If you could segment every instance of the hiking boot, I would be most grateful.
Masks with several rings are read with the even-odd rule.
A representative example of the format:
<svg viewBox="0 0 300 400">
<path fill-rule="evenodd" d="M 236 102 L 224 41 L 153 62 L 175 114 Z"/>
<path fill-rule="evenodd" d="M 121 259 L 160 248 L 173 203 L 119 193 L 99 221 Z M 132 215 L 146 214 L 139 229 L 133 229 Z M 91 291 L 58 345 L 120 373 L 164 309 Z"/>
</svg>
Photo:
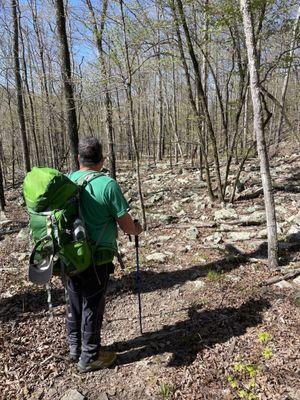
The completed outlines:
<svg viewBox="0 0 300 400">
<path fill-rule="evenodd" d="M 76 346 L 70 345 L 69 350 L 69 361 L 72 362 L 78 362 L 80 357 L 81 349 Z"/>
<path fill-rule="evenodd" d="M 100 351 L 97 359 L 86 364 L 82 362 L 82 359 L 80 359 L 77 365 L 77 368 L 80 373 L 90 372 L 91 371 L 95 371 L 101 369 L 109 368 L 110 367 L 115 363 L 117 356 L 115 352 Z"/>
<path fill-rule="evenodd" d="M 74 363 L 79 361 L 80 355 L 81 354 L 69 352 L 69 361 Z"/>
</svg>

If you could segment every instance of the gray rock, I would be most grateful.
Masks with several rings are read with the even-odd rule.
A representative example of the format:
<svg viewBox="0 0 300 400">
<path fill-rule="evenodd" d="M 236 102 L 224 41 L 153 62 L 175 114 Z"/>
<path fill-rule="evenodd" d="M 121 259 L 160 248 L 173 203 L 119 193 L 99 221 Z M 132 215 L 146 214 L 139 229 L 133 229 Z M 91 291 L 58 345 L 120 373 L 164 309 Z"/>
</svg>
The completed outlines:
<svg viewBox="0 0 300 400">
<path fill-rule="evenodd" d="M 160 221 L 169 224 L 167 223 L 171 223 L 177 221 L 178 221 L 178 217 L 177 216 L 169 215 L 163 215 L 161 216 L 160 217 Z"/>
<path fill-rule="evenodd" d="M 252 232 L 242 231 L 240 232 L 230 232 L 228 235 L 228 239 L 232 241 L 242 241 L 251 239 L 253 237 L 253 233 Z"/>
<path fill-rule="evenodd" d="M 230 274 L 228 274 L 226 275 L 227 279 L 228 279 L 233 282 L 237 282 L 241 280 L 242 279 L 238 276 Z"/>
<path fill-rule="evenodd" d="M 279 205 L 280 206 L 276 206 L 276 215 L 286 215 L 288 211 L 287 208 L 284 207 Z"/>
<path fill-rule="evenodd" d="M 205 286 L 205 282 L 199 279 L 196 280 L 191 282 L 196 290 L 199 290 L 204 288 Z"/>
<path fill-rule="evenodd" d="M 300 286 L 300 275 L 294 279 L 293 280 L 294 283 Z"/>
<path fill-rule="evenodd" d="M 289 289 L 294 287 L 291 284 L 285 280 L 282 280 L 282 281 L 275 283 L 275 286 L 279 287 L 281 289 Z"/>
<path fill-rule="evenodd" d="M 258 231 L 255 236 L 256 238 L 263 239 L 267 238 L 267 229 L 263 229 L 259 231 Z"/>
<path fill-rule="evenodd" d="M 7 219 L 6 215 L 5 215 L 4 211 L 0 211 L 0 221 L 6 221 Z"/>
<path fill-rule="evenodd" d="M 205 240 L 207 242 L 212 242 L 216 244 L 222 243 L 223 242 L 223 238 L 221 234 L 222 233 L 215 232 L 215 233 L 206 237 Z"/>
<path fill-rule="evenodd" d="M 295 306 L 299 308 L 300 306 L 300 290 L 294 297 L 293 301 L 294 299 L 294 302 Z"/>
<path fill-rule="evenodd" d="M 265 210 L 265 207 L 262 205 L 254 205 L 249 207 L 244 211 L 247 211 L 249 213 L 253 213 L 257 211 L 261 211 Z"/>
<path fill-rule="evenodd" d="M 189 252 L 191 250 L 191 246 L 189 245 L 182 247 L 179 248 L 179 252 L 184 254 Z"/>
<path fill-rule="evenodd" d="M 24 207 L 26 205 L 25 201 L 23 197 L 19 197 L 21 198 L 17 199 L 17 203 L 19 206 Z"/>
<path fill-rule="evenodd" d="M 197 185 L 199 188 L 206 188 L 207 186 L 206 182 L 200 181 L 199 181 Z"/>
<path fill-rule="evenodd" d="M 69 389 L 63 396 L 61 399 L 62 400 L 84 400 L 84 396 L 77 391 L 78 390 L 73 389 Z"/>
<path fill-rule="evenodd" d="M 287 233 L 288 239 L 288 241 L 296 241 L 294 242 L 300 241 L 300 226 L 294 225 L 292 226 L 291 226 Z"/>
<path fill-rule="evenodd" d="M 165 251 L 165 255 L 168 257 L 173 257 L 174 255 L 174 253 L 169 251 Z"/>
<path fill-rule="evenodd" d="M 29 230 L 28 228 L 24 228 L 20 230 L 17 236 L 17 240 L 21 242 L 24 241 L 28 240 L 29 238 Z"/>
<path fill-rule="evenodd" d="M 146 261 L 152 261 L 162 263 L 167 259 L 167 255 L 166 254 L 157 252 L 158 253 L 153 253 L 149 255 L 146 256 Z"/>
<path fill-rule="evenodd" d="M 11 223 L 13 221 L 8 219 L 3 219 L 1 220 L 0 218 L 0 227 L 3 227 Z"/>
<path fill-rule="evenodd" d="M 163 199 L 163 195 L 159 194 L 156 194 L 154 195 L 148 199 L 147 203 L 152 205 L 153 204 L 157 202 L 158 202 Z"/>
<path fill-rule="evenodd" d="M 296 225 L 300 226 L 300 212 L 297 212 L 299 213 L 288 218 L 288 222 L 291 222 Z"/>
<path fill-rule="evenodd" d="M 233 228 L 232 225 L 220 224 L 220 231 L 225 232 L 230 232 L 232 229 Z"/>
<path fill-rule="evenodd" d="M 28 256 L 28 254 L 26 253 L 20 253 L 18 257 L 18 261 L 24 261 Z"/>
<path fill-rule="evenodd" d="M 197 228 L 195 227 L 192 227 L 188 228 L 185 234 L 186 238 L 190 240 L 196 240 L 198 238 L 199 232 Z"/>
<path fill-rule="evenodd" d="M 195 204 L 195 206 L 197 210 L 201 210 L 205 209 L 207 205 L 205 205 L 207 204 L 203 202 L 199 202 Z"/>
<path fill-rule="evenodd" d="M 249 215 L 245 215 L 241 216 L 241 221 L 257 223 L 263 223 L 266 221 L 266 217 L 265 212 L 260 211 L 256 211 Z"/>
<path fill-rule="evenodd" d="M 202 215 L 200 218 L 201 221 L 205 221 L 209 220 L 209 216 L 205 215 Z"/>
<path fill-rule="evenodd" d="M 187 197 L 181 200 L 181 202 L 182 204 L 191 202 L 192 201 L 191 197 Z"/>
<path fill-rule="evenodd" d="M 163 236 L 158 236 L 157 238 L 157 242 L 165 242 L 169 241 L 172 237 L 167 235 L 161 235 Z"/>
<path fill-rule="evenodd" d="M 103 392 L 99 394 L 97 398 L 97 400 L 109 400 L 109 399 L 106 393 L 104 392 Z"/>
<path fill-rule="evenodd" d="M 179 201 L 175 201 L 172 206 L 172 209 L 176 211 L 180 211 L 182 208 L 182 206 L 180 202 Z"/>
<path fill-rule="evenodd" d="M 216 211 L 215 211 L 214 215 L 214 219 L 217 220 L 230 220 L 235 219 L 238 217 L 236 211 L 232 208 L 227 208 L 229 209 L 224 208 Z"/>
</svg>

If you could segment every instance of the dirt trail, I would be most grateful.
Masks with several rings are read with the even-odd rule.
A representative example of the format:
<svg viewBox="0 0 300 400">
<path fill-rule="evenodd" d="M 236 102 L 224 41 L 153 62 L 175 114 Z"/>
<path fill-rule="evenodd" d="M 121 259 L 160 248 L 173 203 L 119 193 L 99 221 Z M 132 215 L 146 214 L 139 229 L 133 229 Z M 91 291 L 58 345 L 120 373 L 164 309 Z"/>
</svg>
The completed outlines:
<svg viewBox="0 0 300 400">
<path fill-rule="evenodd" d="M 142 291 L 143 325 L 145 334 L 141 337 L 139 333 L 134 274 L 134 249 L 125 236 L 120 236 L 121 249 L 125 255 L 126 271 L 117 270 L 109 288 L 102 340 L 104 346 L 119 353 L 118 363 L 115 368 L 83 375 L 78 374 L 75 367 L 68 362 L 65 340 L 63 289 L 58 278 L 53 281 L 54 318 L 49 320 L 45 291 L 29 283 L 26 278 L 28 242 L 17 233 L 5 234 L 0 243 L 1 266 L 0 331 L 0 398 L 4 400 L 17 399 L 60 399 L 70 387 L 85 395 L 88 400 L 165 399 L 242 399 L 243 391 L 246 399 L 299 399 L 299 347 L 299 303 L 296 282 L 285 289 L 274 286 L 260 288 L 258 283 L 274 275 L 267 269 L 262 197 L 248 200 L 246 195 L 260 187 L 257 165 L 253 160 L 248 163 L 243 177 L 246 189 L 234 206 L 225 208 L 209 202 L 204 188 L 199 189 L 199 173 L 194 170 L 172 171 L 163 164 L 151 173 L 144 171 L 144 186 L 150 229 L 141 239 Z M 296 245 L 292 250 L 285 250 L 288 235 L 295 244 L 297 236 L 300 185 L 298 176 L 300 156 L 290 155 L 288 165 L 284 157 L 274 159 L 273 176 L 277 185 L 276 196 L 281 244 L 280 265 L 300 267 L 300 252 Z M 9 190 L 7 215 L 12 221 L 6 225 L 14 228 L 27 219 L 17 190 Z M 120 182 L 129 197 L 134 197 L 134 181 L 124 173 L 120 175 Z M 226 211 L 221 216 L 215 213 Z"/>
</svg>

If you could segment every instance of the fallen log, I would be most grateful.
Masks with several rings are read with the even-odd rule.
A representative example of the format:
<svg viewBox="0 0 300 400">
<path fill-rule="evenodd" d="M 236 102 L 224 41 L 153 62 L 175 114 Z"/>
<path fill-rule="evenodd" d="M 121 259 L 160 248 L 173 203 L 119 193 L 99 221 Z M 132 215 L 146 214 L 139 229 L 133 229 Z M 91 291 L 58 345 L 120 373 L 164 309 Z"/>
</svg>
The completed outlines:
<svg viewBox="0 0 300 400">
<path fill-rule="evenodd" d="M 271 278 L 266 281 L 260 283 L 259 286 L 266 286 L 274 284 L 279 282 L 283 280 L 289 280 L 294 278 L 300 275 L 300 268 L 287 272 L 286 274 L 285 274 L 279 277 L 278 276 L 276 277 Z"/>
</svg>

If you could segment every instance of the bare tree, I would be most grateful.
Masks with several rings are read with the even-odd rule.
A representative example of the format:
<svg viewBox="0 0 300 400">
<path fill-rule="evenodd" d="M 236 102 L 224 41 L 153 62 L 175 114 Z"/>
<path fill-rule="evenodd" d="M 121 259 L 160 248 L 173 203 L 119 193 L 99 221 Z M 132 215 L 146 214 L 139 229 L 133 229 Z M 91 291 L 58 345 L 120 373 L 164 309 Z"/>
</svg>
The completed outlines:
<svg viewBox="0 0 300 400">
<path fill-rule="evenodd" d="M 282 130 L 284 118 L 284 112 L 286 96 L 289 81 L 290 73 L 291 68 L 293 60 L 295 44 L 296 44 L 299 27 L 300 13 L 300 5 L 299 5 L 294 25 L 291 43 L 291 48 L 288 55 L 289 55 L 289 59 L 287 69 L 284 80 L 282 89 L 281 98 L 281 105 L 278 126 L 276 132 L 275 142 L 276 148 L 280 142 Z"/>
<path fill-rule="evenodd" d="M 137 139 L 135 123 L 134 110 L 132 94 L 132 70 L 130 62 L 127 32 L 123 2 L 123 0 L 119 0 L 120 7 L 121 13 L 122 27 L 124 36 L 125 58 L 127 77 L 125 85 L 126 93 L 129 109 L 129 114 L 130 128 L 135 155 L 135 165 L 137 177 L 137 182 L 140 204 L 142 214 L 143 226 L 144 230 L 148 229 L 147 228 L 146 216 L 144 204 L 141 184 L 140 169 L 140 159 L 138 147 L 137 143 Z"/>
<path fill-rule="evenodd" d="M 27 139 L 25 118 L 24 111 L 23 96 L 22 79 L 20 70 L 19 49 L 19 34 L 18 11 L 19 7 L 18 0 L 11 0 L 11 8 L 13 23 L 13 43 L 14 65 L 14 69 L 15 79 L 17 91 L 17 102 L 19 122 L 20 127 L 22 144 L 23 154 L 24 168 L 25 172 L 30 171 L 30 160 L 29 149 Z"/>
<path fill-rule="evenodd" d="M 103 76 L 103 84 L 105 95 L 106 124 L 106 128 L 109 148 L 109 153 L 110 171 L 111 175 L 115 180 L 116 176 L 116 160 L 114 148 L 113 130 L 112 111 L 112 103 L 108 85 L 109 78 L 109 74 L 104 50 L 103 45 L 103 37 L 105 25 L 107 14 L 108 0 L 103 0 L 100 24 L 100 28 L 98 25 L 95 14 L 93 6 L 91 0 L 85 0 L 90 12 L 94 35 L 99 57 L 101 68 L 101 72 Z"/>
<path fill-rule="evenodd" d="M 260 96 L 259 77 L 259 68 L 257 50 L 254 35 L 254 28 L 253 26 L 249 0 L 240 0 L 241 9 L 243 18 L 243 24 L 246 42 L 250 75 L 250 84 L 254 117 L 254 130 L 256 135 L 257 147 L 260 163 L 260 169 L 262 181 L 266 213 L 268 238 L 268 256 L 269 266 L 272 268 L 278 268 L 278 254 L 276 217 L 270 170 L 268 155 L 264 132 L 263 110 Z"/>
<path fill-rule="evenodd" d="M 66 21 L 64 5 L 64 0 L 55 0 L 56 16 L 60 48 L 61 66 L 62 75 L 66 105 L 67 125 L 68 134 L 71 146 L 71 165 L 73 169 L 77 169 L 79 164 L 77 156 L 78 152 L 78 131 L 76 111 L 73 89 L 71 68 L 70 55 L 66 27 Z"/>
</svg>

